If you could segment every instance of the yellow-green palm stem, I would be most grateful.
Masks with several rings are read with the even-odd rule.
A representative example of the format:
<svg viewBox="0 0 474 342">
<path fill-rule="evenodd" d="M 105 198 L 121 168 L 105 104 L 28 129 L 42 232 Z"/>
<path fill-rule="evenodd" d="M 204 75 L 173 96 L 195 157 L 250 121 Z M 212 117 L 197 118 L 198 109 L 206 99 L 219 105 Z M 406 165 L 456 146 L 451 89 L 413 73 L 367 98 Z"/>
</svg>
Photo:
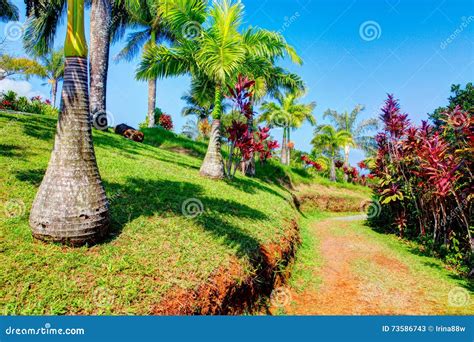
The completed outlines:
<svg viewBox="0 0 474 342">
<path fill-rule="evenodd" d="M 67 5 L 67 31 L 64 49 L 65 55 L 67 57 L 86 57 L 88 52 L 84 29 L 84 0 L 68 0 Z"/>
<path fill-rule="evenodd" d="M 218 120 L 221 118 L 222 114 L 222 105 L 223 95 L 222 90 L 220 86 L 216 86 L 215 90 L 215 94 L 214 107 L 212 114 L 213 119 Z"/>
</svg>

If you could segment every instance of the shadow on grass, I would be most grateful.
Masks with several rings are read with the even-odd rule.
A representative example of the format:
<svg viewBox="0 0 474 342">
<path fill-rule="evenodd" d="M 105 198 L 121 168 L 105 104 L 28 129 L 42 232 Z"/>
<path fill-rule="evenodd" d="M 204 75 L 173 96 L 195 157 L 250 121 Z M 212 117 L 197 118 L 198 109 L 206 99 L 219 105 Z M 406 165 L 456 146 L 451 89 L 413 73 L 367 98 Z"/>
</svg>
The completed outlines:
<svg viewBox="0 0 474 342">
<path fill-rule="evenodd" d="M 231 180 L 225 180 L 228 185 L 233 187 L 239 190 L 250 194 L 254 194 L 258 191 L 263 191 L 279 197 L 286 200 L 286 199 L 282 194 L 267 186 L 253 179 L 249 178 L 234 178 Z"/>
<path fill-rule="evenodd" d="M 33 169 L 31 170 L 20 170 L 15 172 L 15 177 L 20 181 L 29 183 L 35 186 L 39 186 L 45 174 L 46 170 L 44 169 Z"/>
<path fill-rule="evenodd" d="M 185 182 L 178 182 L 162 180 L 147 180 L 139 178 L 129 178 L 125 184 L 105 183 L 106 188 L 111 205 L 112 231 L 110 236 L 104 243 L 112 241 L 120 234 L 124 226 L 129 222 L 141 216 L 150 217 L 156 215 L 163 217 L 183 216 L 183 202 L 193 199 L 195 203 L 202 203 L 203 213 L 192 220 L 194 222 L 220 239 L 228 246 L 237 250 L 238 256 L 247 255 L 252 258 L 260 247 L 260 243 L 246 232 L 226 220 L 224 216 L 228 215 L 238 218 L 248 218 L 254 220 L 264 220 L 268 217 L 261 212 L 244 204 L 229 200 L 206 197 L 201 186 Z"/>
<path fill-rule="evenodd" d="M 8 144 L 0 144 L 0 156 L 8 158 L 18 158 L 23 159 L 27 153 L 24 148 L 19 146 Z"/>
</svg>

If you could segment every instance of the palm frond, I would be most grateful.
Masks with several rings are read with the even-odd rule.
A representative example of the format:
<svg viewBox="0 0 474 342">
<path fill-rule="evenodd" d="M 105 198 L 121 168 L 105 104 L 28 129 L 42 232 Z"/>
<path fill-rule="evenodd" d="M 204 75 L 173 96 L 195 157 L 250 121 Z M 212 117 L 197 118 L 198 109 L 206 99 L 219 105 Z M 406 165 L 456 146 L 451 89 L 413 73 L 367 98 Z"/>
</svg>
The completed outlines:
<svg viewBox="0 0 474 342">
<path fill-rule="evenodd" d="M 121 60 L 131 61 L 139 53 L 141 49 L 150 38 L 151 34 L 151 30 L 148 28 L 140 31 L 129 33 L 127 37 L 126 45 L 114 58 L 115 61 L 123 61 Z"/>
<path fill-rule="evenodd" d="M 13 21 L 18 21 L 19 19 L 19 12 L 18 7 L 14 5 L 11 1 L 7 0 L 0 0 L 0 21 L 4 22 Z"/>
<path fill-rule="evenodd" d="M 49 1 L 37 1 L 33 6 L 34 10 L 32 9 L 26 23 L 26 28 L 24 34 L 24 47 L 27 52 L 28 53 L 36 55 L 45 55 L 53 45 L 58 26 L 61 24 L 66 8 L 66 0 L 51 0 Z"/>
</svg>

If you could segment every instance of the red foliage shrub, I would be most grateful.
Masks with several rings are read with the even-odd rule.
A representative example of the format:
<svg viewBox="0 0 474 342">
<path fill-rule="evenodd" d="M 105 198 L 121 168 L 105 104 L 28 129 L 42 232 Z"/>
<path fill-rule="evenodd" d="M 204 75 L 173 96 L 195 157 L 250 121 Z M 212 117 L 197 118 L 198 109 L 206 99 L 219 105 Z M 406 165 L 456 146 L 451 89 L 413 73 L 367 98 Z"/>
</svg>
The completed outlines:
<svg viewBox="0 0 474 342">
<path fill-rule="evenodd" d="M 170 131 L 171 130 L 173 129 L 173 124 L 171 116 L 166 114 L 162 114 L 159 119 L 159 125 L 166 130 Z"/>
<path fill-rule="evenodd" d="M 388 222 L 399 231 L 400 236 L 431 239 L 438 248 L 443 244 L 447 251 L 453 253 L 458 260 L 468 260 L 471 253 L 470 212 L 469 196 L 472 192 L 473 177 L 474 121 L 471 114 L 457 107 L 443 114 L 442 120 L 444 124 L 437 131 L 425 121 L 418 127 L 411 124 L 406 114 L 401 114 L 397 99 L 389 95 L 380 117 L 384 124 L 384 130 L 377 135 L 376 140 L 378 148 L 374 166 L 367 178 L 377 177 L 378 181 L 375 188 L 379 200 L 382 205 L 382 218 L 385 224 Z M 375 224 L 378 218 L 372 218 Z"/>
</svg>

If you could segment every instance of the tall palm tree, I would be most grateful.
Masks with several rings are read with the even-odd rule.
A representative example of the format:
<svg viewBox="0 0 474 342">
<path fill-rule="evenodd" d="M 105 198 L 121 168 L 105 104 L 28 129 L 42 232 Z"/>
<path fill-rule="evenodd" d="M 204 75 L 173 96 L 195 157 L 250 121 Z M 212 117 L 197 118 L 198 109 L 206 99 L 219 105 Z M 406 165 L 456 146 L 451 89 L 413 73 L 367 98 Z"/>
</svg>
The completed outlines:
<svg viewBox="0 0 474 342">
<path fill-rule="evenodd" d="M 84 33 L 84 0 L 67 0 L 67 17 L 68 27 L 64 50 L 66 60 L 62 93 L 62 105 L 57 127 L 54 146 L 46 173 L 40 186 L 32 206 L 29 222 L 32 229 L 33 236 L 42 240 L 59 242 L 74 245 L 80 245 L 97 242 L 107 234 L 109 223 L 109 207 L 97 165 L 93 146 L 89 113 L 87 46 Z"/>
<path fill-rule="evenodd" d="M 63 49 L 62 48 L 51 52 L 39 58 L 41 63 L 42 70 L 42 74 L 40 77 L 47 80 L 47 83 L 51 85 L 51 102 L 54 107 L 56 103 L 56 98 L 58 83 L 63 80 L 65 66 L 64 53 Z"/>
<path fill-rule="evenodd" d="M 277 102 L 264 102 L 261 107 L 262 111 L 263 111 L 260 117 L 260 121 L 265 121 L 272 126 L 279 126 L 283 128 L 283 136 L 281 156 L 281 162 L 285 165 L 289 165 L 291 158 L 291 151 L 288 147 L 288 143 L 290 140 L 290 131 L 299 128 L 306 121 L 311 125 L 316 125 L 316 120 L 313 115 L 314 107 L 315 109 L 317 103 L 313 102 L 306 104 L 299 103 L 300 98 L 305 94 L 302 92 L 287 92 L 283 94 L 278 93 L 274 96 Z"/>
<path fill-rule="evenodd" d="M 119 36 L 124 34 L 127 18 L 124 14 L 124 5 L 123 0 L 89 0 L 91 8 L 90 15 L 90 97 L 91 112 L 95 120 L 101 123 L 94 127 L 107 127 L 106 106 L 106 91 L 110 43 L 112 35 Z M 45 55 L 52 48 L 58 27 L 65 12 L 66 6 L 66 0 L 25 0 L 28 19 L 24 39 L 24 45 L 27 52 L 36 55 Z"/>
<path fill-rule="evenodd" d="M 15 21 L 19 20 L 19 12 L 17 6 L 14 5 L 11 1 L 7 0 L 0 0 L 0 21 L 5 22 L 11 21 Z"/>
<path fill-rule="evenodd" d="M 327 154 L 330 159 L 331 166 L 330 167 L 330 181 L 336 181 L 336 177 L 335 160 L 339 150 L 344 146 L 353 144 L 352 136 L 349 131 L 343 130 L 336 130 L 333 126 L 329 125 L 324 125 L 316 128 L 314 136 L 311 142 L 316 153 L 321 151 Z"/>
<path fill-rule="evenodd" d="M 372 118 L 361 121 L 357 124 L 360 113 L 364 110 L 364 106 L 358 105 L 350 112 L 338 113 L 337 111 L 329 109 L 324 112 L 323 117 L 324 119 L 329 118 L 335 126 L 337 130 L 344 130 L 350 132 L 353 137 L 354 142 L 357 147 L 367 151 L 374 142 L 374 138 L 370 136 L 365 135 L 366 132 L 378 129 L 378 119 Z M 349 166 L 349 161 L 350 145 L 346 145 L 344 148 L 344 162 L 345 166 Z"/>
<path fill-rule="evenodd" d="M 224 177 L 224 166 L 221 151 L 221 118 L 223 109 L 222 105 L 227 85 L 233 83 L 239 73 L 245 74 L 246 63 L 256 59 L 272 61 L 287 54 L 295 61 L 301 62 L 293 49 L 288 45 L 280 34 L 258 29 L 241 30 L 241 24 L 243 17 L 243 6 L 241 2 L 233 3 L 229 0 L 213 1 L 208 21 L 200 28 L 200 32 L 190 39 L 179 37 L 176 45 L 170 48 L 163 46 L 157 46 L 147 49 L 137 72 L 137 79 L 148 79 L 189 74 L 196 78 L 208 80 L 213 86 L 208 88 L 214 90 L 213 120 L 208 148 L 206 155 L 200 170 L 202 176 L 218 179 Z"/>
<path fill-rule="evenodd" d="M 186 23 L 195 23 L 199 25 L 205 20 L 206 10 L 206 3 L 202 0 L 128 0 L 127 5 L 127 9 L 130 16 L 129 21 L 129 25 L 137 30 L 131 33 L 127 37 L 125 46 L 115 58 L 117 61 L 124 60 L 131 61 L 138 54 L 141 49 L 145 50 L 149 47 L 165 42 L 172 43 L 183 28 Z M 148 106 L 147 115 L 148 127 L 154 127 L 156 123 L 154 113 L 156 106 L 156 95 L 157 77 L 148 79 Z M 171 27 L 175 28 L 178 31 L 174 32 Z M 169 21 L 173 22 L 170 26 Z"/>
</svg>

